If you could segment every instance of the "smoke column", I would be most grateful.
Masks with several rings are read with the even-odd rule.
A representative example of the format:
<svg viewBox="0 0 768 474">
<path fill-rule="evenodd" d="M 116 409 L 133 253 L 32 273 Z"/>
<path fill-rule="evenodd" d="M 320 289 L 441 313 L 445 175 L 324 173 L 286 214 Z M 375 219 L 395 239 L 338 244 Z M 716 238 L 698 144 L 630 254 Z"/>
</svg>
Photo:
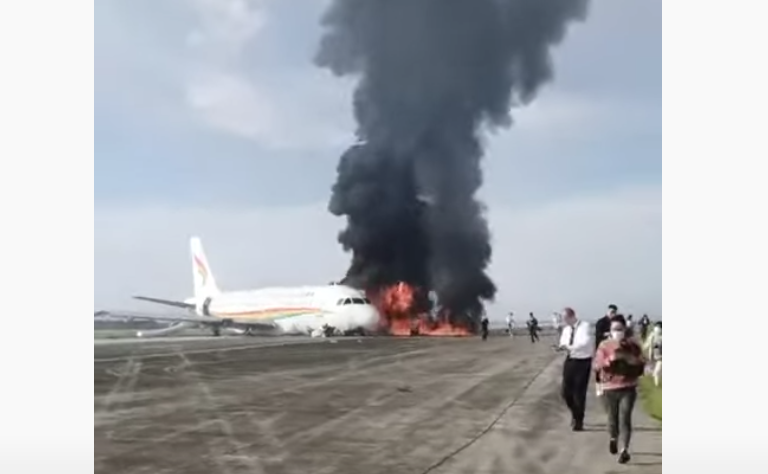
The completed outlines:
<svg viewBox="0 0 768 474">
<path fill-rule="evenodd" d="M 492 254 L 490 234 L 483 206 L 474 196 L 482 184 L 481 160 L 483 153 L 481 133 L 484 128 L 508 127 L 511 123 L 510 109 L 531 102 L 541 85 L 553 78 L 550 48 L 564 39 L 568 23 L 586 18 L 588 0 L 334 0 L 322 21 L 325 31 L 315 63 L 339 76 L 354 75 L 360 78 L 354 96 L 354 112 L 358 125 L 358 142 L 342 155 L 329 208 L 334 215 L 347 217 L 348 226 L 339 236 L 340 244 L 354 255 L 345 282 L 365 289 L 383 287 L 399 281 L 435 290 L 442 304 L 454 318 L 477 319 L 485 302 L 494 298 L 497 289 L 486 272 Z"/>
</svg>

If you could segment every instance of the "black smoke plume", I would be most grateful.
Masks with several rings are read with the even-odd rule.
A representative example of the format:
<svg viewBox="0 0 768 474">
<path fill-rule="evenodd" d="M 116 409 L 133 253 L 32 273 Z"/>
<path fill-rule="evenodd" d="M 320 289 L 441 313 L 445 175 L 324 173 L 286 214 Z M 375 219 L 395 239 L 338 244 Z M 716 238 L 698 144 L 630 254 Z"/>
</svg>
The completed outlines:
<svg viewBox="0 0 768 474">
<path fill-rule="evenodd" d="M 492 300 L 497 289 L 485 271 L 493 254 L 483 205 L 474 197 L 481 184 L 482 131 L 511 125 L 510 109 L 531 102 L 540 87 L 553 78 L 550 48 L 564 39 L 568 23 L 586 18 L 588 0 L 334 0 L 323 18 L 325 31 L 315 63 L 339 76 L 354 75 L 360 77 L 353 99 L 359 141 L 342 156 L 329 210 L 337 216 L 347 216 L 349 226 L 338 236 L 341 244 L 354 255 L 345 282 L 369 290 L 402 281 L 436 291 L 441 304 L 452 316 L 472 323 L 482 312 L 484 301 Z"/>
</svg>

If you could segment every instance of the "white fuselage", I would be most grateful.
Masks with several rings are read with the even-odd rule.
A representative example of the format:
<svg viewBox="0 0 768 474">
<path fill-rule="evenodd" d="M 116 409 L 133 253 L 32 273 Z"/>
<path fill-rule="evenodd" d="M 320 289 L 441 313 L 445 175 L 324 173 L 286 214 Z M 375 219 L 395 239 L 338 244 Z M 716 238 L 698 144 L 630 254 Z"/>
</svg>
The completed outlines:
<svg viewBox="0 0 768 474">
<path fill-rule="evenodd" d="M 380 322 L 379 313 L 360 290 L 341 285 L 331 285 L 319 287 L 302 287 L 268 288 L 239 292 L 227 292 L 209 297 L 203 302 L 198 302 L 198 315 L 214 317 L 232 322 L 232 327 L 244 326 L 250 323 L 273 324 L 282 334 L 311 334 L 329 327 L 341 332 L 360 330 L 371 333 L 378 329 Z"/>
<path fill-rule="evenodd" d="M 199 237 L 191 237 L 190 242 L 195 297 L 182 301 L 140 296 L 135 298 L 153 303 L 191 310 L 196 313 L 196 317 L 168 315 L 149 317 L 143 319 L 177 323 L 157 331 L 144 331 L 141 335 L 148 336 L 152 334 L 162 335 L 184 329 L 188 324 L 212 328 L 216 336 L 223 330 L 246 334 L 267 333 L 290 334 L 369 333 L 378 332 L 380 322 L 379 313 L 361 291 L 347 286 L 333 284 L 325 286 L 279 287 L 257 289 L 248 291 L 224 292 L 217 285 L 205 254 Z"/>
</svg>

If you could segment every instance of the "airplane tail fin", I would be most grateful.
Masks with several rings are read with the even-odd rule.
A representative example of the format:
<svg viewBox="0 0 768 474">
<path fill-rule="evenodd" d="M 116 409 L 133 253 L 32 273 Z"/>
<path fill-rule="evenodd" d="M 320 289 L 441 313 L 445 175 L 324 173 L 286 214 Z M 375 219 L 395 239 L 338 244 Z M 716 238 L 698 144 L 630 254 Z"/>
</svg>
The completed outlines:
<svg viewBox="0 0 768 474">
<path fill-rule="evenodd" d="M 194 292 L 195 299 L 199 302 L 203 301 L 207 298 L 219 294 L 220 292 L 215 279 L 212 273 L 203 249 L 201 239 L 197 237 L 192 237 L 190 242 L 193 266 Z"/>
</svg>

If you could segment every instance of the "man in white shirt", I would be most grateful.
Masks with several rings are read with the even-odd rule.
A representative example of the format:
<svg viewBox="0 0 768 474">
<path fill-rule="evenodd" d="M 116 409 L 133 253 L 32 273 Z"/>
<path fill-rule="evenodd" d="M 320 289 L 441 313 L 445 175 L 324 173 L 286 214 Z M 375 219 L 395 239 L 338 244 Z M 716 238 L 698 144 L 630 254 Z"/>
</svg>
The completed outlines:
<svg viewBox="0 0 768 474">
<path fill-rule="evenodd" d="M 592 361 L 594 353 L 595 344 L 589 322 L 579 320 L 572 308 L 565 308 L 563 315 L 564 327 L 560 339 L 559 348 L 567 352 L 567 357 L 564 364 L 562 382 L 562 396 L 572 415 L 572 431 L 583 431 L 586 406 L 587 393 L 592 372 Z"/>
<path fill-rule="evenodd" d="M 509 336 L 512 337 L 514 336 L 514 328 L 515 324 L 514 319 L 514 313 L 510 312 L 507 316 L 506 320 Z"/>
<path fill-rule="evenodd" d="M 555 312 L 552 316 L 552 320 L 553 328 L 556 330 L 558 339 L 562 336 L 563 324 L 563 318 L 561 314 L 557 312 Z"/>
</svg>

